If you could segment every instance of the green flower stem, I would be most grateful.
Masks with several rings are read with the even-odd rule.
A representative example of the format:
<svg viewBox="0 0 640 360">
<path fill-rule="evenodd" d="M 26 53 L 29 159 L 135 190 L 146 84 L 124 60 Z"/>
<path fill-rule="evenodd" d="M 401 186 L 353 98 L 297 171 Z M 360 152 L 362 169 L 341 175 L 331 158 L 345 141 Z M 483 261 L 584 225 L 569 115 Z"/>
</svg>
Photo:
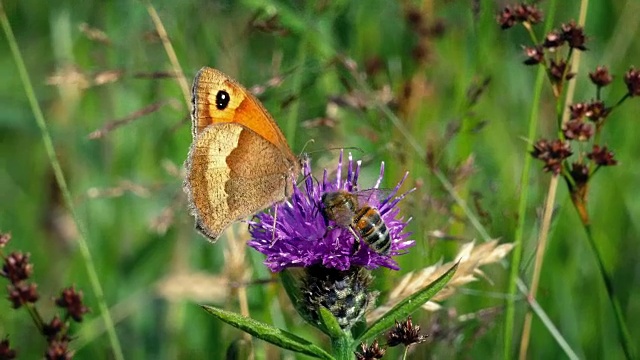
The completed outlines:
<svg viewBox="0 0 640 360">
<path fill-rule="evenodd" d="M 608 296 L 614 310 L 615 318 L 624 352 L 627 359 L 636 359 L 635 354 L 636 354 L 634 344 L 631 339 L 629 331 L 625 323 L 620 304 L 614 290 L 612 277 L 606 269 L 602 257 L 594 239 L 590 224 L 583 224 L 585 229 L 590 246 L 597 259 L 599 270 L 603 279 Z"/>
<path fill-rule="evenodd" d="M 351 360 L 354 358 L 353 339 L 349 332 L 344 332 L 343 336 L 331 339 L 332 354 L 336 360 Z"/>
</svg>

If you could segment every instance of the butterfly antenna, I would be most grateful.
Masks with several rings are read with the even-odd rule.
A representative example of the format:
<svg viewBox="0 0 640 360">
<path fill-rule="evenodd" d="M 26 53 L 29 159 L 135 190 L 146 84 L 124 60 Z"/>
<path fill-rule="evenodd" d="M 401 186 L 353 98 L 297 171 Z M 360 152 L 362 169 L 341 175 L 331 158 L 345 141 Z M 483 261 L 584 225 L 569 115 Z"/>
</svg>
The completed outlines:
<svg viewBox="0 0 640 360">
<path fill-rule="evenodd" d="M 352 150 L 357 151 L 361 153 L 365 153 L 365 152 L 362 148 L 358 147 L 334 147 L 330 148 L 326 148 L 310 151 L 306 153 L 306 155 L 320 152 L 341 150 L 339 151 L 346 150 Z"/>
<path fill-rule="evenodd" d="M 310 144 L 315 142 L 315 139 L 310 139 L 306 141 L 298 157 L 299 158 L 301 159 L 304 158 L 306 159 L 308 157 L 306 153 L 305 155 L 305 150 L 309 144 Z"/>
</svg>

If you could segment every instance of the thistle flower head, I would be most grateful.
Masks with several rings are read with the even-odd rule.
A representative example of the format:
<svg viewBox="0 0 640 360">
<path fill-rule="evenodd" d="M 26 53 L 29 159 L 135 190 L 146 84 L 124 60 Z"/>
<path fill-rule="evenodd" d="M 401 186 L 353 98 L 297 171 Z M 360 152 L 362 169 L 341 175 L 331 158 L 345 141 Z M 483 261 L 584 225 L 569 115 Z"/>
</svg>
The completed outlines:
<svg viewBox="0 0 640 360">
<path fill-rule="evenodd" d="M 372 195 L 366 199 L 366 204 L 377 211 L 388 230 L 391 244 L 388 254 L 380 254 L 364 244 L 358 247 L 353 245 L 360 239 L 355 239 L 353 228 L 328 224 L 323 214 L 322 196 L 327 193 L 339 191 L 354 193 L 359 191 L 358 180 L 361 162 L 354 162 L 349 154 L 346 179 L 342 179 L 342 154 L 341 154 L 335 177 L 331 181 L 326 168 L 321 183 L 314 179 L 311 174 L 311 168 L 309 160 L 303 162 L 304 185 L 302 189 L 295 186 L 293 194 L 287 202 L 277 205 L 270 211 L 256 215 L 253 221 L 249 221 L 249 229 L 252 239 L 248 245 L 266 255 L 265 265 L 275 273 L 289 267 L 306 267 L 317 265 L 344 271 L 354 266 L 372 269 L 382 266 L 395 270 L 399 269 L 397 264 L 390 256 L 406 253 L 406 249 L 414 245 L 414 240 L 407 240 L 409 233 L 403 232 L 408 222 L 398 217 L 399 210 L 396 205 L 406 194 L 395 196 L 407 175 L 400 182 L 395 188 L 387 192 L 378 189 L 384 174 L 384 163 L 382 164 L 378 180 L 372 189 L 362 190 Z"/>
</svg>

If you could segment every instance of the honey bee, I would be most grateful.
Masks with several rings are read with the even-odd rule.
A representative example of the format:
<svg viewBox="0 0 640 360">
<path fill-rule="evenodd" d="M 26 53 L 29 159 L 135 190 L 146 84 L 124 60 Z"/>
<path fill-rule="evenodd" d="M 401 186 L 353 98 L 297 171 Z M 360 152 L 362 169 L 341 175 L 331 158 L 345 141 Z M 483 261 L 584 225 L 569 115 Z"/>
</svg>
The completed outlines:
<svg viewBox="0 0 640 360">
<path fill-rule="evenodd" d="M 373 189 L 360 192 L 350 192 L 343 190 L 324 193 L 321 198 L 322 206 L 322 213 L 326 223 L 330 220 L 336 223 L 337 226 L 348 229 L 353 235 L 355 239 L 356 252 L 359 250 L 362 242 L 366 243 L 368 247 L 377 253 L 382 255 L 386 255 L 390 252 L 391 242 L 389 231 L 378 210 L 366 204 L 361 206 L 361 200 L 366 200 L 367 196 L 371 196 L 373 190 L 382 191 L 379 189 Z"/>
</svg>

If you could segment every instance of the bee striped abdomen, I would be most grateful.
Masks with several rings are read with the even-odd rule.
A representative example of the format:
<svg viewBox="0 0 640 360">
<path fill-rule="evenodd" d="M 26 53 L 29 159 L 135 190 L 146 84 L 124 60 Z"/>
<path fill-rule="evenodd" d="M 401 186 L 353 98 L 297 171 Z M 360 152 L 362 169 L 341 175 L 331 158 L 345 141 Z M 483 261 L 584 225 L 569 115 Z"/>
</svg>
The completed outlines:
<svg viewBox="0 0 640 360">
<path fill-rule="evenodd" d="M 354 227 L 359 233 L 362 239 L 371 249 L 380 254 L 385 255 L 389 253 L 391 243 L 388 229 L 377 210 L 368 206 L 359 209 L 354 218 Z"/>
</svg>

